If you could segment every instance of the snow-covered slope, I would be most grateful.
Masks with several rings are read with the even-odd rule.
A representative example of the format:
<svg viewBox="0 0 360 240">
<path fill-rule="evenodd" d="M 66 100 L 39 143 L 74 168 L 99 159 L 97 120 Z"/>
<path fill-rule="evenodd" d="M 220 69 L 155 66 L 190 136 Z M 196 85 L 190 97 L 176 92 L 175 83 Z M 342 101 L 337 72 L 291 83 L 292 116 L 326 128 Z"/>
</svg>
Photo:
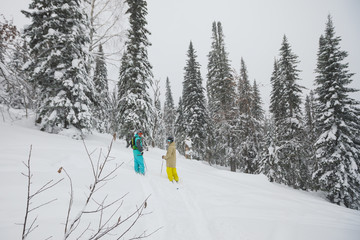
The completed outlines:
<svg viewBox="0 0 360 240">
<path fill-rule="evenodd" d="M 121 221 L 131 214 L 149 196 L 144 214 L 123 239 L 129 239 L 144 232 L 149 234 L 159 228 L 162 228 L 147 239 L 169 240 L 233 239 L 260 240 L 270 239 L 277 240 L 356 240 L 360 239 L 360 212 L 330 204 L 317 193 L 299 191 L 280 185 L 268 182 L 264 176 L 234 173 L 209 166 L 202 162 L 187 160 L 179 155 L 177 167 L 180 180 L 179 184 L 170 183 L 166 178 L 165 165 L 161 172 L 163 150 L 150 148 L 144 155 L 147 168 L 146 176 L 137 175 L 133 170 L 132 151 L 125 147 L 125 142 L 117 140 L 114 144 L 111 154 L 113 158 L 104 171 L 110 171 L 117 165 L 124 163 L 116 172 L 117 177 L 110 181 L 94 195 L 96 201 L 101 202 L 106 195 L 108 203 L 127 194 L 122 200 L 123 204 L 114 218 L 116 222 L 121 214 Z M 32 199 L 32 208 L 56 198 L 55 202 L 35 210 L 28 215 L 30 223 L 36 216 L 39 227 L 29 234 L 29 239 L 45 239 L 50 236 L 54 239 L 63 239 L 64 226 L 70 195 L 70 186 L 65 174 L 56 172 L 61 167 L 65 168 L 72 180 L 74 189 L 74 200 L 71 218 L 73 219 L 82 208 L 92 182 L 92 174 L 91 165 L 82 142 L 66 136 L 43 133 L 34 127 L 31 120 L 0 122 L 0 240 L 21 239 L 22 225 L 24 218 L 26 199 L 26 178 L 20 172 L 27 172 L 23 163 L 28 161 L 30 145 L 32 145 L 31 165 L 33 177 L 32 182 L 33 193 L 49 180 L 65 179 L 53 188 Z M 112 139 L 111 135 L 94 134 L 86 138 L 86 145 L 96 163 L 101 149 L 104 155 Z M 77 230 L 69 239 L 76 239 L 87 227 L 90 220 L 94 223 L 84 235 L 90 235 L 97 229 L 100 217 L 95 214 L 85 214 Z M 113 209 L 103 214 L 103 223 Z M 124 232 L 125 224 L 113 234 Z M 96 203 L 92 202 L 87 210 L 94 209 Z M 118 239 L 114 234 L 104 239 Z"/>
</svg>

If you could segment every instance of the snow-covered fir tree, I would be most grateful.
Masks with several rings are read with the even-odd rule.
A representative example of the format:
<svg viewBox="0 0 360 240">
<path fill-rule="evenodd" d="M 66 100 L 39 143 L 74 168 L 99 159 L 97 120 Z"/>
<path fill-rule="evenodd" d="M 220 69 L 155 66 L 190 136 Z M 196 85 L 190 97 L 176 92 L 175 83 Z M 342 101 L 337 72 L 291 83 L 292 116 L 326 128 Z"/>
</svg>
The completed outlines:
<svg viewBox="0 0 360 240">
<path fill-rule="evenodd" d="M 126 49 L 122 58 L 121 63 L 118 86 L 118 101 L 119 113 L 118 117 L 119 123 L 119 137 L 131 137 L 136 130 L 140 129 L 143 131 L 145 138 L 152 138 L 151 134 L 153 114 L 152 109 L 152 101 L 148 92 L 150 84 L 151 85 L 153 76 L 152 71 L 152 67 L 148 59 L 148 55 L 147 48 L 151 45 L 148 39 L 149 32 L 146 28 L 147 2 L 144 0 L 126 0 L 129 8 L 126 12 L 129 16 L 130 28 L 127 35 L 128 39 L 125 44 Z"/>
<path fill-rule="evenodd" d="M 206 133 L 208 125 L 208 115 L 207 110 L 205 104 L 205 100 L 204 89 L 202 85 L 202 80 L 200 72 L 200 65 L 197 61 L 197 56 L 191 41 L 189 47 L 187 54 L 188 58 L 186 62 L 184 78 L 183 85 L 182 101 L 183 107 L 183 116 L 186 121 L 186 126 L 185 130 L 186 136 L 191 140 L 192 144 L 193 158 L 196 159 L 204 159 L 205 154 L 206 150 Z"/>
<path fill-rule="evenodd" d="M 315 144 L 316 160 L 315 170 L 313 177 L 319 188 L 327 193 L 327 197 L 331 202 L 354 209 L 360 209 L 360 143 L 359 139 L 360 131 L 360 115 L 359 102 L 349 97 L 349 93 L 358 91 L 347 86 L 352 82 L 353 73 L 349 73 L 348 64 L 343 61 L 349 54 L 345 51 L 341 50 L 340 45 L 341 38 L 335 35 L 335 30 L 331 16 L 328 16 L 324 35 L 320 37 L 315 81 L 316 87 L 315 91 L 317 103 L 317 130 L 320 134 Z"/>
<path fill-rule="evenodd" d="M 167 137 L 172 136 L 174 136 L 174 126 L 176 118 L 175 106 L 174 105 L 174 100 L 173 100 L 171 88 L 169 79 L 167 76 L 166 83 L 165 101 L 164 106 L 164 118 L 165 130 L 165 134 Z"/>
<path fill-rule="evenodd" d="M 277 63 L 274 64 L 274 70 L 271 81 L 272 85 L 270 112 L 274 115 L 275 132 L 274 141 L 269 147 L 274 151 L 268 156 L 272 156 L 268 160 L 269 168 L 270 172 L 265 173 L 271 180 L 298 188 L 307 189 L 308 172 L 305 161 L 306 153 L 305 155 L 303 138 L 304 134 L 303 128 L 301 108 L 301 99 L 300 95 L 302 92 L 301 87 L 297 82 L 299 81 L 297 65 L 298 63 L 297 56 L 293 53 L 286 37 L 284 36 L 280 52 L 280 57 Z"/>
<path fill-rule="evenodd" d="M 277 59 L 275 59 L 274 62 L 273 70 L 272 75 L 270 80 L 272 87 L 272 88 L 270 96 L 270 111 L 272 115 L 272 118 L 277 122 L 281 120 L 284 115 L 286 110 L 285 107 L 283 96 L 283 88 L 279 75 L 280 77 L 279 63 Z"/>
<path fill-rule="evenodd" d="M 222 26 L 220 22 L 214 22 L 212 30 L 212 43 L 211 50 L 208 55 L 208 63 L 207 70 L 208 68 L 207 79 L 207 87 L 209 106 L 211 117 L 215 119 L 215 121 L 218 121 L 225 118 L 226 110 L 232 107 L 227 104 L 232 101 L 235 96 L 235 87 L 236 85 L 233 78 L 229 59 L 228 58 L 228 54 L 225 49 L 224 35 L 223 33 Z M 228 94 L 230 91 L 232 94 Z"/>
<path fill-rule="evenodd" d="M 208 108 L 211 121 L 210 126 L 214 127 L 208 131 L 215 134 L 208 141 L 208 147 L 211 149 L 210 154 L 212 158 L 211 162 L 222 165 L 231 165 L 231 169 L 235 172 L 236 166 L 236 146 L 237 137 L 234 128 L 236 128 L 237 124 L 236 120 L 237 116 L 235 104 L 236 98 L 235 89 L 236 91 L 236 84 L 232 75 L 230 63 L 225 47 L 223 30 L 220 22 L 214 22 L 212 26 L 212 39 L 211 50 L 208 55 L 207 79 Z"/>
<path fill-rule="evenodd" d="M 77 0 L 33 0 L 28 8 L 32 11 L 23 12 L 27 17 L 31 18 L 31 24 L 24 29 L 24 36 L 29 40 L 29 44 L 31 59 L 28 63 L 26 70 L 30 72 L 30 80 L 38 89 L 38 103 L 36 123 L 40 124 L 42 130 L 52 133 L 57 133 L 63 129 L 73 126 L 78 129 L 90 131 L 92 127 L 92 115 L 91 110 L 94 97 L 94 88 L 92 80 L 89 78 L 87 66 L 89 55 L 87 51 L 89 25 L 86 17 L 81 8 L 81 1 Z"/>
<path fill-rule="evenodd" d="M 219 69 L 218 71 L 219 65 L 218 67 L 219 55 L 219 44 L 217 26 L 216 22 L 213 22 L 212 27 L 212 39 L 211 50 L 208 55 L 207 76 L 207 82 L 206 84 L 208 100 L 209 112 L 211 119 L 213 119 L 216 111 L 215 111 L 214 107 L 220 103 L 217 103 L 216 86 L 218 75 Z"/>
<path fill-rule="evenodd" d="M 256 80 L 254 80 L 252 88 L 252 96 L 251 113 L 253 124 L 253 133 L 252 131 L 253 145 L 254 151 L 256 155 L 254 159 L 254 170 L 256 171 L 258 170 L 260 161 L 262 157 L 261 153 L 262 154 L 265 143 L 264 142 L 264 133 L 265 135 L 264 128 L 264 119 L 265 121 L 264 111 L 262 107 L 262 100 L 260 94 L 260 93 Z"/>
<path fill-rule="evenodd" d="M 247 68 L 244 60 L 241 57 L 241 63 L 239 80 L 238 85 L 238 90 L 239 98 L 238 96 L 239 109 L 239 113 L 242 114 L 246 115 L 248 119 L 251 115 L 252 96 L 252 92 L 251 85 L 249 80 Z"/>
<path fill-rule="evenodd" d="M 274 119 L 270 117 L 266 116 L 264 117 L 263 132 L 263 145 L 261 149 L 259 157 L 259 162 L 256 171 L 256 173 L 264 173 L 272 183 L 274 180 L 274 176 L 278 167 L 274 165 L 276 159 L 275 158 L 275 150 L 274 143 L 275 129 L 274 131 L 275 124 L 273 123 Z M 272 168 L 275 167 L 275 169 Z"/>
<path fill-rule="evenodd" d="M 119 126 L 118 123 L 118 93 L 116 85 L 109 95 L 109 108 L 108 106 L 109 114 L 109 132 L 112 133 L 117 133 L 118 131 Z"/>
<path fill-rule="evenodd" d="M 315 162 L 315 156 L 314 145 L 318 136 L 317 137 L 316 126 L 316 115 L 315 110 L 316 112 L 316 107 L 314 95 L 313 91 L 311 89 L 310 94 L 306 96 L 305 101 L 304 125 L 304 129 L 305 133 L 304 138 L 306 154 L 307 154 L 307 163 L 309 170 L 309 172 L 312 172 Z"/>
<path fill-rule="evenodd" d="M 241 62 L 240 74 L 238 82 L 238 95 L 239 120 L 239 133 L 238 131 L 239 139 L 239 147 L 238 166 L 243 172 L 248 173 L 255 173 L 255 160 L 257 153 L 257 151 L 254 140 L 255 126 L 255 122 L 252 115 L 252 109 L 253 97 L 252 88 L 249 79 L 246 65 L 242 57 Z"/>
<path fill-rule="evenodd" d="M 216 85 L 215 85 L 217 77 L 218 67 L 217 63 L 218 61 L 218 45 L 219 47 L 218 38 L 217 23 L 213 21 L 212 28 L 212 39 L 211 50 L 208 55 L 207 75 L 207 79 L 206 86 L 207 91 L 208 107 L 210 119 L 209 124 L 209 129 L 207 139 L 207 144 L 209 159 L 210 163 L 219 164 L 225 165 L 225 161 L 220 161 L 219 156 L 222 154 L 217 151 L 219 143 L 216 138 L 219 137 L 215 134 L 216 126 L 215 113 L 217 112 L 215 108 L 217 104 L 216 96 Z"/>
<path fill-rule="evenodd" d="M 177 150 L 178 150 L 180 154 L 185 155 L 185 147 L 186 133 L 187 121 L 184 116 L 183 99 L 180 97 L 178 106 L 176 110 L 175 130 L 175 134 Z"/>
<path fill-rule="evenodd" d="M 279 71 L 278 60 L 274 59 L 273 71 L 271 76 L 270 81 L 272 88 L 270 95 L 270 103 L 269 110 L 270 108 L 271 117 L 266 118 L 264 126 L 265 138 L 265 146 L 262 152 L 262 156 L 261 158 L 260 165 L 257 171 L 265 174 L 272 183 L 276 179 L 276 175 L 281 171 L 279 164 L 274 164 L 278 162 L 276 156 L 275 141 L 276 137 L 275 130 L 275 122 L 281 121 L 281 116 L 285 113 L 284 106 L 282 102 L 281 84 L 279 76 Z"/>
<path fill-rule="evenodd" d="M 264 115 L 264 111 L 262 105 L 263 103 L 261 98 L 260 93 L 259 87 L 255 79 L 253 82 L 252 92 L 253 94 L 252 100 L 253 99 L 251 108 L 252 114 L 252 115 L 255 119 L 259 121 L 259 125 L 262 125 L 262 120 L 263 122 L 265 117 Z"/>
<path fill-rule="evenodd" d="M 100 132 L 109 132 L 110 106 L 109 91 L 107 73 L 107 69 L 103 49 L 102 44 L 100 44 L 98 51 L 96 55 L 95 60 L 94 82 L 96 93 L 96 100 L 94 104 L 94 118 L 96 129 Z"/>
<path fill-rule="evenodd" d="M 316 138 L 316 128 L 315 124 L 316 118 L 316 108 L 314 92 L 311 90 L 309 94 L 309 95 L 306 96 L 305 101 L 305 108 L 304 123 L 306 134 L 306 135 L 310 135 L 311 140 Z"/>
<path fill-rule="evenodd" d="M 165 133 L 165 127 L 162 110 L 161 108 L 160 93 L 160 80 L 155 80 L 154 83 L 153 87 L 154 95 L 154 108 L 153 113 L 154 111 L 153 127 L 152 134 L 153 138 L 152 141 L 152 145 L 153 147 L 157 147 L 161 149 L 165 149 L 165 144 L 166 140 Z"/>
</svg>

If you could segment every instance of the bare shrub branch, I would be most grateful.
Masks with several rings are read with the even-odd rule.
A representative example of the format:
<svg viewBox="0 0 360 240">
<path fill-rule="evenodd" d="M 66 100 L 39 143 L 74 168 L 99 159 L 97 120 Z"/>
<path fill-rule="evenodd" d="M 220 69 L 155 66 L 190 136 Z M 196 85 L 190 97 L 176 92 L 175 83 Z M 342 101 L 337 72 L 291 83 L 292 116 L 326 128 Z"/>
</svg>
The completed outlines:
<svg viewBox="0 0 360 240">
<path fill-rule="evenodd" d="M 23 225 L 22 236 L 22 240 L 26 239 L 29 234 L 39 227 L 39 225 L 35 225 L 36 221 L 37 221 L 37 217 L 36 216 L 32 222 L 31 223 L 29 227 L 28 225 L 28 221 L 29 213 L 33 211 L 51 203 L 57 200 L 58 199 L 54 199 L 39 205 L 30 209 L 30 204 L 31 204 L 30 200 L 33 198 L 55 186 L 63 180 L 63 178 L 52 184 L 53 180 L 49 181 L 32 194 L 31 193 L 32 176 L 31 169 L 31 164 L 32 144 L 30 147 L 28 161 L 27 159 L 27 163 L 23 162 L 23 163 L 27 169 L 27 173 L 20 173 L 24 176 L 27 177 L 27 196 L 26 207 Z"/>
<path fill-rule="evenodd" d="M 136 208 L 137 209 L 122 221 L 119 211 L 123 204 L 123 200 L 128 193 L 117 199 L 107 203 L 107 194 L 101 201 L 97 201 L 94 197 L 94 194 L 107 184 L 108 181 L 112 180 L 116 177 L 115 172 L 121 167 L 123 163 L 119 165 L 113 166 L 113 169 L 108 169 L 107 166 L 109 162 L 113 159 L 110 155 L 114 141 L 117 139 L 114 136 L 105 155 L 101 148 L 95 162 L 93 158 L 95 151 L 90 152 L 87 147 L 84 138 L 82 141 L 89 160 L 92 171 L 93 182 L 90 185 L 89 192 L 85 197 L 86 199 L 81 209 L 70 222 L 70 216 L 73 210 L 73 190 L 72 181 L 70 176 L 63 167 L 59 171 L 60 173 L 63 169 L 69 180 L 71 192 L 68 208 L 68 212 L 65 225 L 64 234 L 64 239 L 68 239 L 73 234 L 80 224 L 81 220 L 85 214 L 98 214 L 98 220 L 96 229 L 88 239 L 100 239 L 111 234 L 121 225 L 130 221 L 130 225 L 124 232 L 120 234 L 120 238 L 124 236 L 133 227 L 140 217 L 147 215 L 143 212 L 147 205 L 148 196 L 141 206 Z M 84 236 L 86 232 L 91 231 L 91 221 L 76 239 L 78 239 Z M 88 210 L 90 202 L 94 202 L 97 207 Z M 108 216 L 104 218 L 106 211 Z M 143 234 L 140 236 L 148 236 Z"/>
<path fill-rule="evenodd" d="M 115 173 L 123 163 L 114 165 L 111 170 L 107 168 L 109 162 L 113 159 L 110 155 L 114 141 L 116 140 L 115 134 L 108 148 L 108 151 L 105 155 L 101 149 L 95 164 L 92 157 L 96 151 L 90 153 L 87 148 L 84 139 L 83 142 L 92 170 L 92 176 L 93 180 L 88 192 L 85 196 L 85 201 L 79 212 L 72 217 L 73 213 L 74 193 L 73 181 L 70 175 L 63 166 L 59 168 L 58 173 L 64 172 L 69 181 L 70 191 L 70 196 L 68 205 L 64 231 L 64 239 L 68 239 L 77 232 L 79 235 L 73 239 L 92 239 L 97 240 L 110 235 L 115 237 L 115 239 L 121 239 L 131 230 L 141 217 L 151 214 L 143 211 L 147 208 L 147 202 L 150 196 L 146 197 L 142 204 L 138 207 L 125 218 L 122 218 L 119 212 L 124 203 L 124 199 L 128 193 L 114 200 L 108 201 L 108 195 L 104 196 L 101 201 L 97 201 L 94 194 L 104 187 L 108 182 L 116 177 Z M 27 188 L 27 201 L 23 227 L 22 240 L 26 239 L 29 234 L 39 227 L 37 224 L 38 217 L 34 218 L 28 227 L 29 213 L 34 211 L 57 200 L 55 199 L 42 203 L 30 209 L 32 199 L 42 193 L 52 188 L 65 179 L 63 178 L 57 181 L 50 180 L 33 193 L 31 193 L 32 178 L 31 167 L 32 144 L 29 153 L 28 161 L 23 163 L 27 169 L 26 173 L 21 174 L 28 179 Z M 79 226 L 85 214 L 97 214 L 98 218 L 97 224 L 91 221 L 81 230 Z M 148 234 L 146 230 L 139 235 L 130 239 L 141 239 L 150 236 L 160 230 L 162 227 Z M 125 224 L 125 230 L 119 232 L 114 231 Z M 92 225 L 97 227 L 92 229 Z M 90 235 L 88 232 L 93 232 Z M 49 240 L 52 236 L 47 238 Z"/>
</svg>

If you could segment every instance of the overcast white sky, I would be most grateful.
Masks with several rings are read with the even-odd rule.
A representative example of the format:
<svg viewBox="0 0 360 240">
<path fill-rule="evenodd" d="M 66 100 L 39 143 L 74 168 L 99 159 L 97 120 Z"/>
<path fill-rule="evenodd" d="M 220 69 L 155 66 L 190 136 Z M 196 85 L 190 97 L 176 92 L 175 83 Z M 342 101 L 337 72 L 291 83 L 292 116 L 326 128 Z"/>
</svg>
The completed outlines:
<svg viewBox="0 0 360 240">
<path fill-rule="evenodd" d="M 242 56 L 248 68 L 248 73 L 251 80 L 255 79 L 259 84 L 266 111 L 269 105 L 270 79 L 273 68 L 274 57 L 278 57 L 283 35 L 286 34 L 293 51 L 299 58 L 300 62 L 298 66 L 301 80 L 299 84 L 309 88 L 313 88 L 314 73 L 319 36 L 324 33 L 328 13 L 332 15 L 335 27 L 336 34 L 342 38 L 341 49 L 348 51 L 349 56 L 346 60 L 349 64 L 349 70 L 356 74 L 353 78 L 353 87 L 360 89 L 360 0 L 354 0 L 148 0 L 148 29 L 152 33 L 149 37 L 152 45 L 149 49 L 149 59 L 153 67 L 154 78 L 161 80 L 161 86 L 164 91 L 166 76 L 170 79 L 174 99 L 176 103 L 181 95 L 186 55 L 190 40 L 192 41 L 197 52 L 199 62 L 202 66 L 203 85 L 205 86 L 207 68 L 207 55 L 210 51 L 212 22 L 217 20 L 222 23 L 225 36 L 225 43 L 233 69 L 239 72 L 240 68 L 240 60 Z M 19 13 L 19 9 L 26 9 L 31 0 L 1 0 L 6 2 L 0 10 L 7 18 L 14 17 L 14 23 L 20 25 L 24 23 L 23 16 Z M 108 74 L 117 80 L 118 70 L 114 69 Z M 360 93 L 352 96 L 360 101 Z"/>
</svg>

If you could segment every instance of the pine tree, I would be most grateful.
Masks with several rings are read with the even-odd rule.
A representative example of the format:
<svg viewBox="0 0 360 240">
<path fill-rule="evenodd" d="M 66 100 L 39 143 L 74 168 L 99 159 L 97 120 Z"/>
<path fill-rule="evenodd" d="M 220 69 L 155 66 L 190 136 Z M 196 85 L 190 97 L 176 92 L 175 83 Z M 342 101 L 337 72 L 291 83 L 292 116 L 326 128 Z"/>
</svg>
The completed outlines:
<svg viewBox="0 0 360 240">
<path fill-rule="evenodd" d="M 344 59 L 348 56 L 347 52 L 340 49 L 340 37 L 335 36 L 335 30 L 331 16 L 328 16 L 328 20 L 326 24 L 325 34 L 320 37 L 315 81 L 316 87 L 315 91 L 317 95 L 316 99 L 318 105 L 317 112 L 317 129 L 320 135 L 315 143 L 316 157 L 317 162 L 313 178 L 319 188 L 327 193 L 327 197 L 331 202 L 354 209 L 360 209 L 360 143 L 359 139 L 360 127 L 360 115 L 359 102 L 349 97 L 349 93 L 357 91 L 357 90 L 347 87 L 352 81 L 353 74 L 348 72 L 348 63 L 344 63 Z"/>
<path fill-rule="evenodd" d="M 266 175 L 270 181 L 270 183 L 274 181 L 276 177 L 276 173 L 278 172 L 279 165 L 274 163 L 277 161 L 274 142 L 275 144 L 275 129 L 274 118 L 266 117 L 265 116 L 264 123 L 264 145 L 260 153 L 259 160 L 259 164 L 257 168 L 256 173 L 262 173 Z"/>
<path fill-rule="evenodd" d="M 271 80 L 273 88 L 271 94 L 271 102 L 270 111 L 273 115 L 275 128 L 275 135 L 273 141 L 269 147 L 274 152 L 268 155 L 273 159 L 268 159 L 269 170 L 266 174 L 274 181 L 298 188 L 306 189 L 307 185 L 308 171 L 306 167 L 303 137 L 304 136 L 302 120 L 301 105 L 301 99 L 300 95 L 302 92 L 301 87 L 296 83 L 299 79 L 297 65 L 298 61 L 296 55 L 292 53 L 291 48 L 285 35 L 280 50 L 280 58 L 274 65 L 274 72 Z"/>
<path fill-rule="evenodd" d="M 33 0 L 29 7 L 33 11 L 29 12 L 22 11 L 26 16 L 32 19 L 32 23 L 24 29 L 25 37 L 29 39 L 30 54 L 32 59 L 29 63 L 27 69 L 30 73 L 30 80 L 38 89 L 39 100 L 38 105 L 36 122 L 40 124 L 42 130 L 53 133 L 57 133 L 63 129 L 73 126 L 80 130 L 90 131 L 92 127 L 92 115 L 91 110 L 94 97 L 94 88 L 92 80 L 88 77 L 88 70 L 86 66 L 89 56 L 85 49 L 89 41 L 88 35 L 89 25 L 83 12 L 80 5 L 81 1 L 75 0 L 51 1 L 53 0 Z"/>
<path fill-rule="evenodd" d="M 247 68 L 245 62 L 242 57 L 238 86 L 238 110 L 239 114 L 238 123 L 239 126 L 237 130 L 239 139 L 238 143 L 239 147 L 238 156 L 238 168 L 245 173 L 254 173 L 258 167 L 262 146 L 264 113 L 261 106 L 261 101 L 260 94 L 255 80 L 253 86 L 250 85 Z"/>
<path fill-rule="evenodd" d="M 187 131 L 186 133 L 186 128 L 187 122 L 184 116 L 184 112 L 183 101 L 181 97 L 180 97 L 178 106 L 176 110 L 175 132 L 175 134 L 177 149 L 178 150 L 180 154 L 185 155 L 185 142 Z"/>
<path fill-rule="evenodd" d="M 258 171 L 259 166 L 262 155 L 263 149 L 265 145 L 264 138 L 265 131 L 264 128 L 265 120 L 264 111 L 262 107 L 262 102 L 259 89 L 255 79 L 254 79 L 252 90 L 252 98 L 251 113 L 254 127 L 253 128 L 253 135 L 254 151 L 256 154 L 254 161 L 254 166 L 255 172 Z"/>
<path fill-rule="evenodd" d="M 270 80 L 272 87 L 270 98 L 270 111 L 275 122 L 277 122 L 281 121 L 281 120 L 285 114 L 286 110 L 285 109 L 285 105 L 283 97 L 284 88 L 283 84 L 280 79 L 280 76 L 279 63 L 277 59 L 274 60 L 274 65 L 272 75 Z"/>
<path fill-rule="evenodd" d="M 194 153 L 193 158 L 196 159 L 204 159 L 206 150 L 206 132 L 208 125 L 208 115 L 205 103 L 204 89 L 202 85 L 202 80 L 200 72 L 200 65 L 197 61 L 197 56 L 193 46 L 192 42 L 190 42 L 189 49 L 187 53 L 188 60 L 187 60 L 185 68 L 184 67 L 185 72 L 183 84 L 182 102 L 183 106 L 183 113 L 184 117 L 187 121 L 185 130 L 186 136 L 192 141 L 193 153 Z"/>
<path fill-rule="evenodd" d="M 176 117 L 175 114 L 175 110 L 174 103 L 171 90 L 169 78 L 167 78 L 166 81 L 166 91 L 165 95 L 164 114 L 165 134 L 165 136 L 169 137 L 170 136 L 174 136 L 174 126 Z"/>
<path fill-rule="evenodd" d="M 244 60 L 241 57 L 241 64 L 239 80 L 238 86 L 239 100 L 239 113 L 242 114 L 247 115 L 248 119 L 251 115 L 252 95 L 252 91 L 249 79 L 248 74 L 247 68 Z"/>
<path fill-rule="evenodd" d="M 213 24 L 213 38 L 212 49 L 209 54 L 208 72 L 207 76 L 208 80 L 208 85 L 207 85 L 209 97 L 209 106 L 212 112 L 212 117 L 217 121 L 226 118 L 230 114 L 228 110 L 229 110 L 233 107 L 227 103 L 234 101 L 235 94 L 235 90 L 234 88 L 236 85 L 233 78 L 229 59 L 228 58 L 228 54 L 225 50 L 224 36 L 221 23 L 219 21 L 216 25 L 215 21 Z M 230 95 L 227 93 L 231 93 Z"/>
<path fill-rule="evenodd" d="M 118 121 L 119 123 L 118 116 L 118 90 L 116 84 L 109 95 L 109 125 L 110 133 L 118 133 L 119 131 L 119 126 Z M 131 137 L 134 136 L 132 133 Z M 127 143 L 128 143 L 131 141 L 129 140 Z"/>
<path fill-rule="evenodd" d="M 220 57 L 219 56 L 219 44 L 217 26 L 216 22 L 213 22 L 212 27 L 212 43 L 211 48 L 212 48 L 208 55 L 208 62 L 207 71 L 208 69 L 207 78 L 207 86 L 206 84 L 207 90 L 209 112 L 211 119 L 215 119 L 215 113 L 220 110 L 216 109 L 216 110 L 213 108 L 220 104 L 217 101 L 216 89 L 216 85 L 218 78 L 219 67 L 218 62 Z"/>
<path fill-rule="evenodd" d="M 263 102 L 262 102 L 258 85 L 256 81 L 257 80 L 254 80 L 252 90 L 253 95 L 252 100 L 252 105 L 251 107 L 252 115 L 257 122 L 258 124 L 258 126 L 262 126 L 265 117 L 264 115 L 264 111 L 262 107 Z"/>
<path fill-rule="evenodd" d="M 125 52 L 122 58 L 121 63 L 118 86 L 118 101 L 119 113 L 118 117 L 119 121 L 119 137 L 125 137 L 129 138 L 135 130 L 141 129 L 143 132 L 146 138 L 152 138 L 151 134 L 153 114 L 152 109 L 152 102 L 148 92 L 149 86 L 152 82 L 152 67 L 148 60 L 147 48 L 151 45 L 147 37 L 150 33 L 146 28 L 147 22 L 145 17 L 147 14 L 147 4 L 145 0 L 126 0 L 129 7 L 126 13 L 129 14 L 130 28 L 128 32 L 128 39 L 125 44 L 126 48 Z"/>
<path fill-rule="evenodd" d="M 317 135 L 316 130 L 315 119 L 316 121 L 315 106 L 315 100 L 313 91 L 311 89 L 310 94 L 306 96 L 305 103 L 304 125 L 305 137 L 304 135 L 305 146 L 305 150 L 307 155 L 309 172 L 312 172 L 315 162 L 315 156 L 314 145 L 316 141 Z"/>
<path fill-rule="evenodd" d="M 152 145 L 153 147 L 157 147 L 161 149 L 165 149 L 165 126 L 161 107 L 160 96 L 160 80 L 155 80 L 153 88 L 154 92 L 154 111 L 153 109 L 154 114 L 153 125 L 153 129 L 152 133 L 153 139 Z"/>
<path fill-rule="evenodd" d="M 316 118 L 315 111 L 315 102 L 314 93 L 311 89 L 310 94 L 306 96 L 305 103 L 305 114 L 304 121 L 305 125 L 306 135 L 310 135 L 311 140 L 312 139 L 315 139 L 316 135 L 315 128 L 315 122 Z"/>
<path fill-rule="evenodd" d="M 237 107 L 235 106 L 236 96 L 235 92 L 236 86 L 232 73 L 228 54 L 225 49 L 224 36 L 221 23 L 214 22 L 212 26 L 212 41 L 211 50 L 208 55 L 207 89 L 209 114 L 211 119 L 209 126 L 213 126 L 213 129 L 208 130 L 214 134 L 208 136 L 213 138 L 208 140 L 209 148 L 211 149 L 209 155 L 215 160 L 211 160 L 211 162 L 222 165 L 230 166 L 232 171 L 235 171 L 236 167 L 236 150 L 237 146 L 235 143 L 238 137 L 234 130 L 238 127 L 237 118 Z"/>
<path fill-rule="evenodd" d="M 218 75 L 218 71 L 219 51 L 219 40 L 217 26 L 216 22 L 213 22 L 212 27 L 212 41 L 211 50 L 208 55 L 207 76 L 207 81 L 206 86 L 207 90 L 208 106 L 210 119 L 209 123 L 208 136 L 207 141 L 208 155 L 210 163 L 212 163 L 224 165 L 224 162 L 220 160 L 220 154 L 221 156 L 219 145 L 219 136 L 215 132 L 217 124 L 216 116 L 219 111 L 219 106 L 218 99 L 216 93 Z"/>
<path fill-rule="evenodd" d="M 272 87 L 270 98 L 270 104 L 269 109 L 272 116 L 265 121 L 265 135 L 266 147 L 262 153 L 262 157 L 259 169 L 258 171 L 265 174 L 271 182 L 276 181 L 282 178 L 278 177 L 282 171 L 280 167 L 279 161 L 276 154 L 276 143 L 277 137 L 275 129 L 276 123 L 280 122 L 285 113 L 284 103 L 282 103 L 282 84 L 280 80 L 279 64 L 277 59 L 275 59 L 273 69 L 272 75 L 270 80 Z"/>
<path fill-rule="evenodd" d="M 95 125 L 98 131 L 103 132 L 109 132 L 109 128 L 110 126 L 109 122 L 110 116 L 110 106 L 109 91 L 107 75 L 107 71 L 105 59 L 102 44 L 100 44 L 99 47 L 98 52 L 95 59 L 95 63 L 94 82 L 96 93 L 96 100 L 94 109 L 94 113 Z"/>
<path fill-rule="evenodd" d="M 252 109 L 253 97 L 252 88 L 250 84 L 246 65 L 242 57 L 241 60 L 241 64 L 239 80 L 238 86 L 238 90 L 239 98 L 238 96 L 239 112 L 239 161 L 238 166 L 243 172 L 248 173 L 253 173 L 255 170 L 255 162 L 256 152 L 253 134 L 254 134 L 255 130 L 255 123 L 252 114 Z"/>
</svg>

